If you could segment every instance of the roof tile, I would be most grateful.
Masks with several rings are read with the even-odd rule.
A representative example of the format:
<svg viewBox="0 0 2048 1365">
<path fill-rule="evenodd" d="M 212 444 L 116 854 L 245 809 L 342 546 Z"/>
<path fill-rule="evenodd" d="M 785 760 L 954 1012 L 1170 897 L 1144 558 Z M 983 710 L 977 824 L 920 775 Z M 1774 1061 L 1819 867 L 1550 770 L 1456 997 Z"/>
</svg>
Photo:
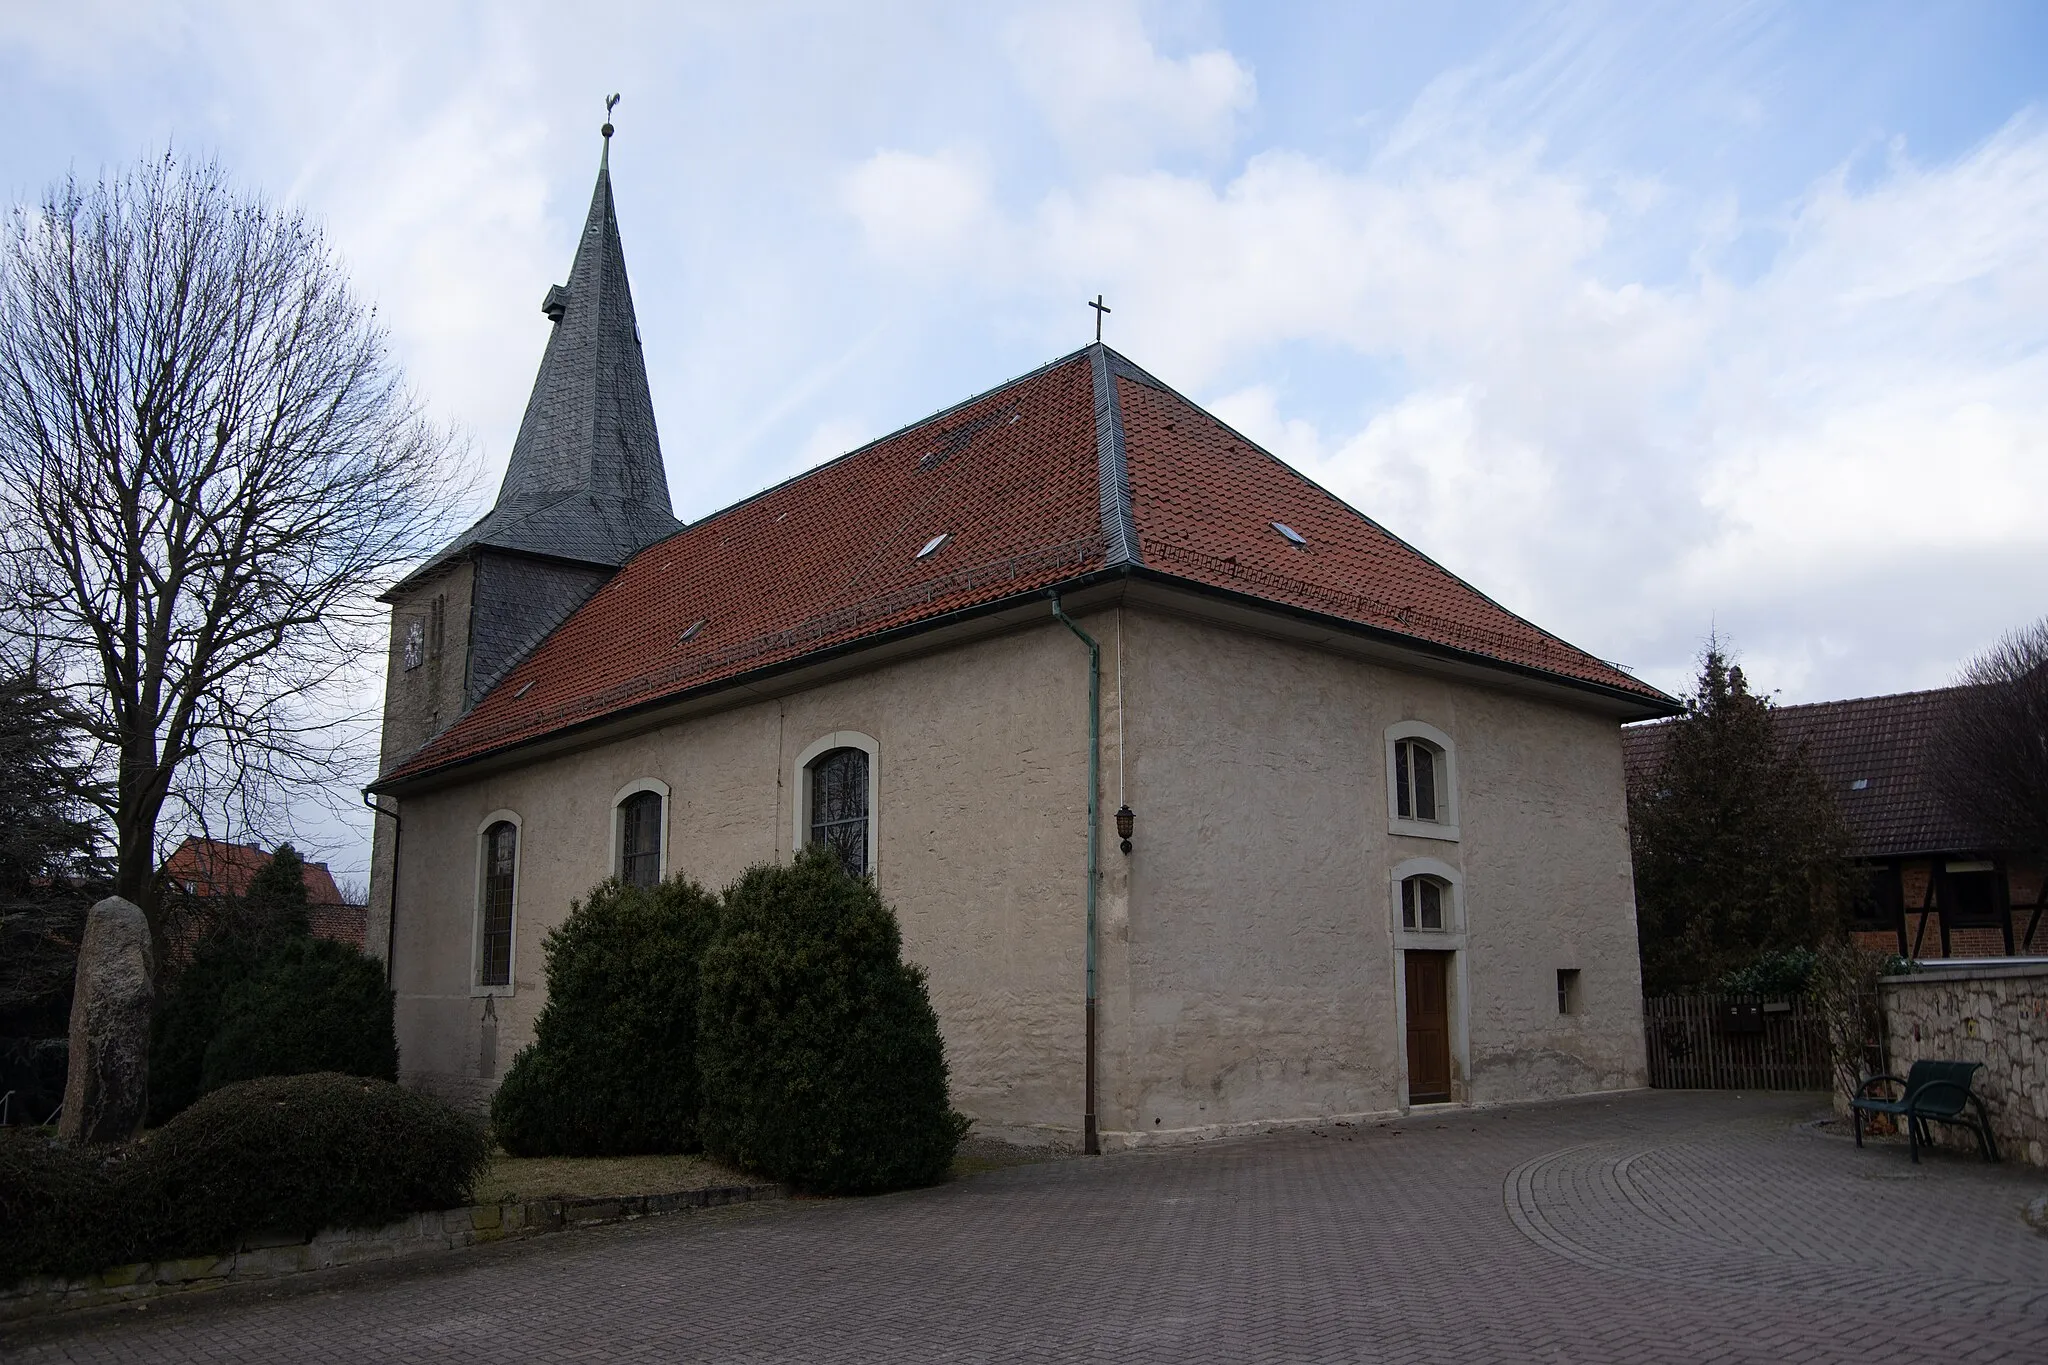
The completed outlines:
<svg viewBox="0 0 2048 1365">
<path fill-rule="evenodd" d="M 1077 353 L 704 519 L 642 551 L 462 718 L 379 780 L 391 784 L 568 727 L 894 629 L 1056 585 L 1125 560 L 1130 537 L 1145 568 L 1187 582 L 1223 588 L 1631 696 L 1654 708 L 1672 705 L 1665 694 L 1516 617 L 1105 347 Z M 1297 550 L 1271 528 L 1276 519 L 1299 528 L 1309 547 Z M 916 552 L 942 531 L 950 537 L 926 559 Z"/>
</svg>

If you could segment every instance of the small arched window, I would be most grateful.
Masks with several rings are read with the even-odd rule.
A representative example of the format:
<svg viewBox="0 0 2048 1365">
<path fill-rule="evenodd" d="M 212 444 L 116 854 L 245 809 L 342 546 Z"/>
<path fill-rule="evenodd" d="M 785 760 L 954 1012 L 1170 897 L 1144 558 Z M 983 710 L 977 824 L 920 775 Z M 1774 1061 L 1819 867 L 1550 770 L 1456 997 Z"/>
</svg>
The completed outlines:
<svg viewBox="0 0 2048 1365">
<path fill-rule="evenodd" d="M 485 831 L 482 919 L 478 961 L 478 984 L 482 986 L 508 986 L 510 981 L 515 899 L 518 829 L 511 821 L 498 821 Z"/>
<path fill-rule="evenodd" d="M 660 792 L 643 789 L 628 796 L 619 805 L 618 876 L 629 885 L 653 888 L 661 879 L 661 844 L 663 801 Z"/>
<path fill-rule="evenodd" d="M 1411 737 L 1398 740 L 1395 745 L 1395 774 L 1397 819 L 1438 823 L 1442 817 L 1442 806 L 1439 797 L 1439 776 L 1443 769 L 1442 751 L 1427 740 Z"/>
<path fill-rule="evenodd" d="M 1437 932 L 1446 930 L 1452 893 L 1448 884 L 1440 878 L 1427 875 L 1416 875 L 1404 879 L 1401 884 L 1401 917 L 1403 930 Z"/>
<path fill-rule="evenodd" d="M 827 843 L 835 849 L 845 869 L 855 877 L 868 874 L 869 754 L 857 748 L 838 748 L 821 755 L 809 765 L 809 843 Z"/>
</svg>

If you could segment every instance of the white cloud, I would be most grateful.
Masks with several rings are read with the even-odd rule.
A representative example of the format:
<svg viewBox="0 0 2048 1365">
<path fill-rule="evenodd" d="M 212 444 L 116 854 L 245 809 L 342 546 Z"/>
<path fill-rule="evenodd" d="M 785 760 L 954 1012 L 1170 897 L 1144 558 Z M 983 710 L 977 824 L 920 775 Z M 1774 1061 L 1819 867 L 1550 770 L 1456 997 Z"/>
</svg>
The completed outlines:
<svg viewBox="0 0 2048 1365">
<path fill-rule="evenodd" d="M 957 148 L 926 154 L 884 149 L 844 174 L 841 183 L 841 203 L 862 228 L 869 246 L 881 257 L 900 265 L 933 265 L 952 257 L 993 225 L 986 167 L 978 154 Z"/>
<path fill-rule="evenodd" d="M 1317 343 L 1400 380 L 1376 410 L 1333 416 L 1326 385 L 1319 426 L 1294 413 L 1270 381 L 1222 392 L 1219 412 L 1506 603 L 1599 651 L 1623 654 L 1669 685 L 1681 683 L 1693 643 L 1719 611 L 1794 677 L 1849 692 L 1939 680 L 1873 673 L 1871 653 L 1843 647 L 1859 592 L 1917 570 L 1950 575 L 1951 611 L 1986 634 L 2044 609 L 2027 580 L 1968 581 L 1956 555 L 2014 554 L 2040 568 L 2048 551 L 2048 279 L 2038 224 L 2048 220 L 2048 128 L 2024 118 L 1950 165 L 1920 166 L 1898 152 L 1880 178 L 1860 188 L 1833 174 L 1775 213 L 1776 254 L 1743 279 L 1716 270 L 1734 210 L 1724 201 L 1701 207 L 1689 272 L 1646 278 L 1625 249 L 1666 196 L 1639 177 L 1609 180 L 1551 162 L 1536 145 L 1485 144 L 1460 127 L 1443 146 L 1402 129 L 1397 151 L 1353 169 L 1287 150 L 1260 153 L 1225 183 L 1161 171 L 1113 173 L 1046 193 L 1037 203 L 955 245 L 959 268 L 1025 297 L 1059 298 L 1107 281 L 1120 344 L 1199 397 L 1225 375 L 1268 370 L 1279 346 Z"/>
<path fill-rule="evenodd" d="M 1039 7 L 1012 20 L 1004 34 L 1016 77 L 1070 153 L 1084 165 L 1127 163 L 1158 153 L 1191 152 L 1210 156 L 1229 149 L 1239 118 L 1255 103 L 1256 85 L 1253 73 L 1226 50 L 1208 50 L 1173 59 L 1159 53 L 1130 5 L 1096 2 Z"/>
</svg>

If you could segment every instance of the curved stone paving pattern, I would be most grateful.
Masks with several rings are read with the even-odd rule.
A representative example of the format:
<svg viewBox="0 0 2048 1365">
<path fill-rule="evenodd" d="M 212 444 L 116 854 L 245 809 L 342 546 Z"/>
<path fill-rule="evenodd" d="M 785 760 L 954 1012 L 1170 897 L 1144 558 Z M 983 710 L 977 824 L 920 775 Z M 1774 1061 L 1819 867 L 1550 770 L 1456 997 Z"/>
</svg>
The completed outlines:
<svg viewBox="0 0 2048 1365">
<path fill-rule="evenodd" d="M 1571 1365 L 1754 1362 L 2048 1361 L 2048 1239 L 2026 1229 L 2019 1209 L 2048 1188 L 2045 1173 L 1940 1154 L 1915 1171 L 1899 1148 L 1863 1150 L 1799 1127 L 1818 1112 L 1810 1097 L 1663 1091 L 1500 1110 L 1430 1112 L 1392 1123 L 1014 1168 L 935 1188 L 868 1200 L 794 1201 L 596 1229 L 370 1271 L 314 1276 L 294 1294 L 204 1296 L 0 1338 L 5 1361 L 663 1361 L 1190 1361 L 1557 1362 Z"/>
<path fill-rule="evenodd" d="M 1953 1160 L 1935 1159 L 1916 1169 L 1894 1148 L 1877 1149 L 1896 1164 L 1875 1170 L 1836 1141 L 1807 1136 L 1788 1142 L 1776 1133 L 1743 1139 L 1727 1137 L 1638 1148 L 1614 1141 L 1586 1144 L 1527 1160 L 1510 1171 L 1503 1190 L 1510 1219 L 1535 1245 L 1595 1271 L 1693 1288 L 1836 1298 L 1853 1307 L 1882 1302 L 1890 1312 L 1969 1311 L 2048 1318 L 2048 1242 L 2017 1219 L 2011 1183 L 1955 1170 Z"/>
</svg>

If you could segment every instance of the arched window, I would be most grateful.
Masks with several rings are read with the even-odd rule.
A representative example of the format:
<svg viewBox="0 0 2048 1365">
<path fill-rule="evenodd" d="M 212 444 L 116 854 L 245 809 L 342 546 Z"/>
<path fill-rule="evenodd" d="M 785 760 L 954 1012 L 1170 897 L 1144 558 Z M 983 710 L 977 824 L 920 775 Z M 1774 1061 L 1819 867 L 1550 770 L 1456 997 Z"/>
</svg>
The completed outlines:
<svg viewBox="0 0 2048 1365">
<path fill-rule="evenodd" d="M 512 821 L 501 820 L 488 826 L 483 835 L 483 879 L 478 961 L 478 986 L 510 986 L 516 886 L 518 828 Z"/>
<path fill-rule="evenodd" d="M 1386 731 L 1389 833 L 1454 842 L 1458 840 L 1457 761 L 1450 736 L 1423 721 L 1399 721 Z"/>
<path fill-rule="evenodd" d="M 620 878 L 631 886 L 654 887 L 662 877 L 662 832 L 663 800 L 660 792 L 640 789 L 619 802 L 617 865 Z"/>
<path fill-rule="evenodd" d="M 1426 740 L 1411 737 L 1398 740 L 1395 745 L 1395 776 L 1397 800 L 1397 818 L 1435 823 L 1439 820 L 1438 778 L 1441 750 Z"/>
<path fill-rule="evenodd" d="M 1415 875 L 1401 881 L 1401 921 L 1403 930 L 1426 932 L 1443 932 L 1449 927 L 1453 892 L 1443 879 L 1428 875 Z"/>
<path fill-rule="evenodd" d="M 869 755 L 861 749 L 846 747 L 827 751 L 809 764 L 808 842 L 832 845 L 850 875 L 865 876 L 869 870 Z"/>
</svg>

